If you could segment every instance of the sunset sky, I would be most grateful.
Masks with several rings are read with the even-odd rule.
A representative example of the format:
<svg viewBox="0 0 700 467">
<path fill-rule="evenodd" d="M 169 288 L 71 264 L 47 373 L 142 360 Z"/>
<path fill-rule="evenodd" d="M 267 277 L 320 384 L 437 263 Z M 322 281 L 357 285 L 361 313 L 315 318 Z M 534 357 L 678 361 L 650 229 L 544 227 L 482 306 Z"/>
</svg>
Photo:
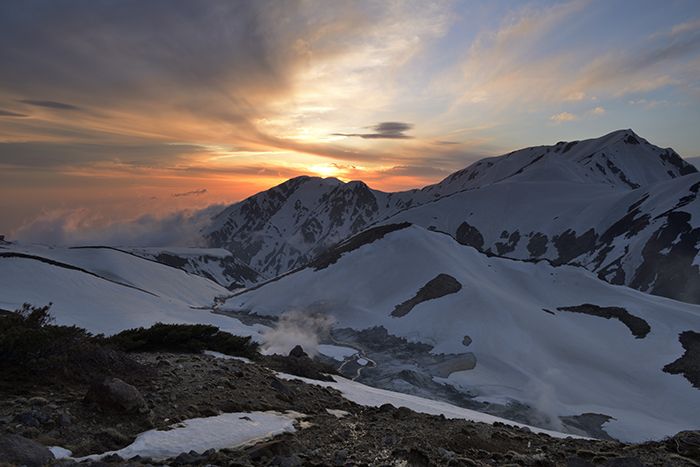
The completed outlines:
<svg viewBox="0 0 700 467">
<path fill-rule="evenodd" d="M 196 227 L 218 209 L 301 174 L 364 181 L 375 190 L 398 191 L 429 185 L 483 157 L 503 154 L 523 147 L 596 137 L 628 127 L 657 146 L 674 148 L 682 157 L 700 156 L 700 0 L 451 1 L 253 0 L 226 1 L 130 0 L 24 1 L 0 2 L 0 233 L 12 239 L 77 243 L 93 235 L 103 241 L 142 242 L 152 229 L 178 233 L 173 225 Z"/>
</svg>

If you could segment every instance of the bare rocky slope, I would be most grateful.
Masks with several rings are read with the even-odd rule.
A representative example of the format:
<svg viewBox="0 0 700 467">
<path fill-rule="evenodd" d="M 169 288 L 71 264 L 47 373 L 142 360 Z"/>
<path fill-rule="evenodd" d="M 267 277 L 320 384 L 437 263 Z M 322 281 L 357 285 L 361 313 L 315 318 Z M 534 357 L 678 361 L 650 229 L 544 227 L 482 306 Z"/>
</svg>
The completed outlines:
<svg viewBox="0 0 700 467">
<path fill-rule="evenodd" d="M 200 452 L 186 452 L 168 459 L 121 458 L 113 455 L 79 464 L 97 467 L 120 466 L 197 465 L 242 466 L 321 466 L 342 465 L 431 466 L 436 465 L 495 466 L 505 465 L 586 467 L 697 466 L 700 459 L 700 432 L 684 432 L 668 439 L 639 444 L 623 444 L 618 442 L 588 439 L 560 439 L 499 423 L 492 425 L 417 413 L 404 407 L 364 407 L 347 400 L 335 390 L 297 380 L 279 379 L 274 370 L 326 377 L 317 372 L 318 364 L 303 356 L 261 358 L 253 363 L 198 354 L 141 353 L 133 356 L 143 366 L 130 380 L 146 401 L 147 408 L 131 415 L 83 401 L 90 385 L 77 382 L 40 385 L 21 383 L 2 389 L 0 408 L 0 465 L 31 465 L 3 457 L 3 442 L 18 436 L 49 446 L 65 446 L 77 457 L 119 449 L 131 443 L 138 433 L 153 428 L 166 429 L 183 420 L 217 415 L 222 412 L 291 411 L 303 413 L 305 417 L 297 422 L 296 430 L 245 448 Z M 75 465 L 73 460 L 46 458 L 46 464 L 67 467 Z"/>
</svg>

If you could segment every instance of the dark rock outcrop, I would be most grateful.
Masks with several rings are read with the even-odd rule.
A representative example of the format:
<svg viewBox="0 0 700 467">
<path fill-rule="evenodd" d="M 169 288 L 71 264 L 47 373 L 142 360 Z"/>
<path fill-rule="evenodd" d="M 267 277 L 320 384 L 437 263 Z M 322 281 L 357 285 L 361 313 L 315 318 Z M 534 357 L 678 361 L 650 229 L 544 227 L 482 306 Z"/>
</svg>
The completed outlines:
<svg viewBox="0 0 700 467">
<path fill-rule="evenodd" d="M 395 317 L 402 317 L 409 313 L 415 306 L 425 301 L 440 298 L 447 295 L 459 292 L 463 286 L 453 277 L 446 274 L 440 274 L 431 280 L 424 286 L 420 289 L 414 297 L 396 306 L 391 315 Z"/>
<path fill-rule="evenodd" d="M 635 337 L 639 339 L 644 338 L 651 330 L 649 324 L 643 319 L 629 313 L 626 309 L 619 307 L 602 307 L 591 304 L 584 304 L 579 306 L 563 307 L 558 307 L 557 310 L 564 311 L 587 314 L 592 316 L 596 316 L 608 319 L 613 318 L 617 319 L 627 326 Z"/>
<path fill-rule="evenodd" d="M 16 435 L 9 434 L 0 436 L 0 462 L 17 465 L 25 465 L 28 467 L 40 467 L 54 461 L 55 457 L 51 451 L 46 447 L 32 440 Z"/>
</svg>

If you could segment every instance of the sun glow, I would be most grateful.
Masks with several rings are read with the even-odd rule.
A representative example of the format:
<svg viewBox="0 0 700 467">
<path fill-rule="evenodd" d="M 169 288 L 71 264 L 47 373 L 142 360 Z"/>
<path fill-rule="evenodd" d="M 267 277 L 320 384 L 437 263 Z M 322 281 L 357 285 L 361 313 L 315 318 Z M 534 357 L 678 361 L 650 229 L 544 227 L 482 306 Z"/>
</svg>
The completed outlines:
<svg viewBox="0 0 700 467">
<path fill-rule="evenodd" d="M 334 163 L 326 163 L 324 164 L 318 164 L 307 168 L 309 172 L 320 176 L 325 178 L 328 177 L 334 177 L 339 179 L 343 181 L 349 181 L 342 176 L 348 174 L 348 170 Z"/>
</svg>

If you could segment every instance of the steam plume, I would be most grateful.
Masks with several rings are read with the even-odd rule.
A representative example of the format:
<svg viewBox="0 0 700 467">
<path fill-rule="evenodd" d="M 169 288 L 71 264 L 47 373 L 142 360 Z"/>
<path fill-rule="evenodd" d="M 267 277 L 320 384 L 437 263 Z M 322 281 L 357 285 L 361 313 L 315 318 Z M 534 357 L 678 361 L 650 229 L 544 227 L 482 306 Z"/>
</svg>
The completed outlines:
<svg viewBox="0 0 700 467">
<path fill-rule="evenodd" d="M 262 347 L 262 353 L 267 355 L 272 354 L 282 354 L 286 355 L 297 345 L 301 345 L 305 352 L 311 356 L 318 354 L 317 348 L 321 340 L 328 336 L 335 321 L 334 317 L 321 313 L 304 313 L 296 310 L 292 310 L 282 315 L 274 329 L 263 334 L 264 343 Z"/>
</svg>

